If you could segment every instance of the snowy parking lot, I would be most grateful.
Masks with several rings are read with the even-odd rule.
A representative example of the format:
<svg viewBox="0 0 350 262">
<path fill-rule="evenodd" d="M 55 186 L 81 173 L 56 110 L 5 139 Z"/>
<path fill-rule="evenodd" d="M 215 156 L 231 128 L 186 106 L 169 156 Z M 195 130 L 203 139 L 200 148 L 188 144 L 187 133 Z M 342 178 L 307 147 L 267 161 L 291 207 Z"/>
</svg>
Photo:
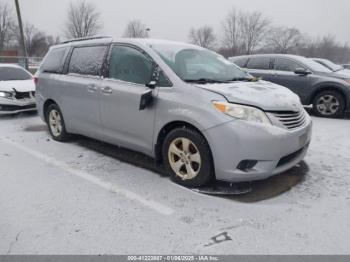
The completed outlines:
<svg viewBox="0 0 350 262">
<path fill-rule="evenodd" d="M 0 254 L 139 254 L 143 253 L 166 254 L 348 254 L 350 249 L 350 119 L 324 119 L 314 117 L 313 137 L 309 152 L 304 162 L 287 172 L 264 181 L 253 183 L 251 192 L 245 195 L 220 197 L 201 194 L 176 185 L 146 156 L 79 136 L 69 143 L 58 143 L 51 139 L 43 122 L 34 114 L 22 114 L 17 116 L 0 118 Z"/>
</svg>

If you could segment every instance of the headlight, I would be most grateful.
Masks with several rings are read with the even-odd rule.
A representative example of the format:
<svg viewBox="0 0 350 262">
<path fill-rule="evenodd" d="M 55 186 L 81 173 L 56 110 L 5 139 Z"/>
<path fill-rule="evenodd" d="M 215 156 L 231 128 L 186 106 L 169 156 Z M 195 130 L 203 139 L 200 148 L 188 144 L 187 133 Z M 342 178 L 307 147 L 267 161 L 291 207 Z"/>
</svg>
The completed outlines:
<svg viewBox="0 0 350 262">
<path fill-rule="evenodd" d="M 224 102 L 213 101 L 213 104 L 217 110 L 230 116 L 239 119 L 261 123 L 267 124 L 271 124 L 270 120 L 269 119 L 265 113 L 261 110 L 254 107 L 247 106 L 236 104 L 235 104 Z"/>
<path fill-rule="evenodd" d="M 10 98 L 14 95 L 10 92 L 4 92 L 0 91 L 0 98 Z"/>
</svg>

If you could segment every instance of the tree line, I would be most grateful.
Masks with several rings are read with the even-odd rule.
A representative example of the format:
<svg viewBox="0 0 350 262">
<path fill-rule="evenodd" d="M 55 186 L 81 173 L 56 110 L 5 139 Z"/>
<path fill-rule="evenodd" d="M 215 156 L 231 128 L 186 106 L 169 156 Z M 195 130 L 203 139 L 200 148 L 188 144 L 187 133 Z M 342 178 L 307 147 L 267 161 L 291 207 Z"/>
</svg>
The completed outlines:
<svg viewBox="0 0 350 262">
<path fill-rule="evenodd" d="M 313 37 L 301 32 L 299 29 L 293 27 L 277 26 L 272 23 L 270 19 L 261 12 L 256 11 L 250 12 L 244 12 L 234 8 L 226 14 L 221 23 L 221 29 L 217 33 L 212 26 L 206 25 L 196 28 L 192 28 L 189 33 L 188 38 L 190 42 L 217 51 L 226 57 L 242 55 L 247 55 L 255 53 L 276 53 L 301 55 L 307 57 L 315 57 L 328 59 L 338 63 L 346 63 L 350 61 L 350 47 L 346 44 L 339 43 L 334 36 L 328 35 L 321 37 Z"/>
<path fill-rule="evenodd" d="M 20 50 L 21 42 L 21 38 L 19 29 L 16 18 L 12 9 L 8 4 L 3 2 L 0 0 L 0 51 L 8 49 Z M 47 34 L 40 30 L 36 27 L 30 23 L 24 23 L 23 28 L 24 34 L 28 55 L 33 57 L 36 56 L 41 56 L 46 53 L 49 47 L 59 42 L 59 38 Z"/>
<path fill-rule="evenodd" d="M 217 51 L 226 57 L 257 53 L 277 53 L 302 55 L 308 57 L 317 57 L 326 58 L 339 63 L 346 63 L 350 61 L 350 47 L 346 44 L 342 44 L 337 41 L 334 36 L 327 36 L 315 38 L 307 35 L 296 28 L 274 25 L 269 18 L 259 11 L 245 12 L 232 8 L 223 18 L 220 24 L 220 29 L 215 31 L 213 26 L 205 25 L 195 28 L 190 28 L 188 36 L 189 42 L 207 48 Z M 95 5 L 85 0 L 76 1 L 70 3 L 64 25 L 63 36 L 68 39 L 87 37 L 99 34 L 103 27 L 101 20 L 101 14 Z M 15 21 L 13 12 L 9 6 L 0 1 L 0 50 L 19 47 L 20 39 L 18 27 Z M 29 56 L 43 56 L 47 51 L 50 46 L 59 42 L 59 38 L 46 34 L 30 23 L 25 23 L 24 28 L 25 40 Z M 128 22 L 122 37 L 139 38 L 148 38 L 150 30 L 142 21 L 136 19 Z"/>
</svg>

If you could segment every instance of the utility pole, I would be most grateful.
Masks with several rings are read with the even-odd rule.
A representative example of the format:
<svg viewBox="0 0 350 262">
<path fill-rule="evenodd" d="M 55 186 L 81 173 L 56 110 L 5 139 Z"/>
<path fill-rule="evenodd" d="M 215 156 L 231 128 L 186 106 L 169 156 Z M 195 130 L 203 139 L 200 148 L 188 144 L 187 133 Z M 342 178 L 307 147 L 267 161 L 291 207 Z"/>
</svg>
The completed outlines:
<svg viewBox="0 0 350 262">
<path fill-rule="evenodd" d="M 21 15 L 20 8 L 18 0 L 15 0 L 16 10 L 17 14 L 18 22 L 20 33 L 21 39 L 22 49 L 25 59 L 25 67 L 28 71 L 29 68 L 28 63 L 28 56 L 25 41 L 23 27 Z"/>
<path fill-rule="evenodd" d="M 146 34 L 146 38 L 150 37 L 149 36 L 149 32 L 152 30 L 150 28 L 146 28 L 145 30 Z"/>
</svg>

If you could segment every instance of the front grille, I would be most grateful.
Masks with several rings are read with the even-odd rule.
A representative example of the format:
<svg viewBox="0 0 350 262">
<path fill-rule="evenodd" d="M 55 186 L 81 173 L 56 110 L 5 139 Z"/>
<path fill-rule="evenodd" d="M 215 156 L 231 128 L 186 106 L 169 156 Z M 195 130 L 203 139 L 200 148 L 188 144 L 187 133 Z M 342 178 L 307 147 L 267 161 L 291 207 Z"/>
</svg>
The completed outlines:
<svg viewBox="0 0 350 262">
<path fill-rule="evenodd" d="M 36 92 L 20 92 L 16 91 L 15 94 L 15 98 L 19 100 L 24 99 L 28 99 L 34 97 L 35 93 Z"/>
<path fill-rule="evenodd" d="M 280 159 L 280 160 L 277 165 L 277 167 L 283 166 L 284 165 L 290 162 L 300 155 L 302 153 L 303 149 L 303 148 L 295 152 Z"/>
<path fill-rule="evenodd" d="M 36 107 L 36 105 L 35 104 L 23 106 L 11 105 L 1 105 L 0 103 L 0 111 L 15 111 L 20 110 L 35 109 Z"/>
<path fill-rule="evenodd" d="M 284 126 L 288 129 L 290 130 L 293 129 L 300 127 L 304 125 L 306 120 L 305 116 L 305 112 L 302 108 L 301 110 L 297 112 L 293 111 L 287 111 L 275 112 L 271 112 L 278 120 Z"/>
<path fill-rule="evenodd" d="M 302 148 L 295 152 L 284 157 L 280 159 L 277 165 L 277 167 L 283 166 L 283 165 L 287 164 L 297 158 L 303 151 L 307 146 L 303 148 Z"/>
</svg>

